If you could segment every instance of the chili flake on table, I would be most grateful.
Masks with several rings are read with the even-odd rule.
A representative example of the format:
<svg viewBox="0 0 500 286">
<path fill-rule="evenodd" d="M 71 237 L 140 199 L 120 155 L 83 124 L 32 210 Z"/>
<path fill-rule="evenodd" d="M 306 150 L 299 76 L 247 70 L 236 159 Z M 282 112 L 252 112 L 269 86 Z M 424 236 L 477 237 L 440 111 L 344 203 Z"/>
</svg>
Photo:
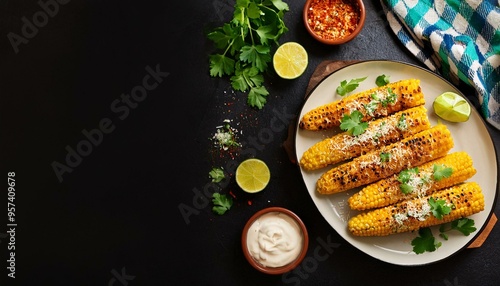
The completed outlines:
<svg viewBox="0 0 500 286">
<path fill-rule="evenodd" d="M 314 32 L 319 36 L 325 39 L 331 40 L 332 39 L 340 39 L 346 37 L 352 33 L 357 27 L 360 17 L 359 7 L 353 1 L 347 0 L 313 0 L 311 3 L 307 13 L 308 23 Z"/>
</svg>

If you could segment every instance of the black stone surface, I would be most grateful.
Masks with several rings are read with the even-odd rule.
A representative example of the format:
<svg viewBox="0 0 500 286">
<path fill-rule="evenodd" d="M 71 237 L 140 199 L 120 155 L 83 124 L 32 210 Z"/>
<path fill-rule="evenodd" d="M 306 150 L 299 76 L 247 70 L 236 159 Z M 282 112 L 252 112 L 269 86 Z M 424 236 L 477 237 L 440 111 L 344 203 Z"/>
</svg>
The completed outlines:
<svg viewBox="0 0 500 286">
<path fill-rule="evenodd" d="M 265 78 L 270 95 L 263 110 L 248 108 L 244 94 L 233 92 L 227 78 L 210 78 L 208 56 L 215 50 L 204 33 L 231 19 L 233 0 L 142 1 L 98 1 L 66 0 L 0 1 L 0 175 L 6 181 L 0 189 L 0 263 L 1 285 L 362 285 L 496 285 L 500 280 L 500 229 L 497 225 L 481 248 L 464 250 L 449 258 L 431 265 L 412 267 L 398 266 L 379 261 L 361 252 L 338 235 L 323 218 L 306 191 L 298 168 L 290 162 L 284 148 L 288 124 L 299 111 L 309 79 L 317 65 L 324 60 L 359 60 L 388 59 L 422 65 L 399 42 L 388 26 L 378 1 L 365 1 L 367 15 L 365 27 L 356 39 L 342 46 L 327 46 L 314 41 L 304 28 L 301 16 L 304 1 L 287 1 L 291 9 L 284 16 L 289 30 L 279 42 L 295 41 L 302 44 L 309 53 L 309 67 L 300 78 L 290 81 L 280 79 L 271 72 Z M 243 226 L 252 213 L 269 206 L 283 206 L 296 212 L 308 226 L 310 239 L 309 252 L 302 267 L 284 276 L 264 275 L 249 266 L 243 257 L 240 239 Z M 234 207 L 223 216 L 215 216 L 204 193 L 214 191 L 207 174 L 212 167 L 223 166 L 230 171 L 237 162 L 252 155 L 265 160 L 272 171 L 271 181 L 265 191 L 252 195 L 245 194 L 237 188 L 233 178 L 221 191 L 235 195 Z M 233 157 L 217 153 L 210 138 L 224 119 L 232 119 L 239 130 L 245 151 Z M 16 172 L 15 221 L 15 279 L 8 277 L 9 241 L 7 221 L 7 172 Z M 495 146 L 500 145 L 500 132 L 489 127 Z M 139 100 L 132 100 L 127 96 L 145 89 Z M 66 165 L 59 178 L 53 168 Z M 463 91 L 474 101 L 474 93 L 462 86 Z M 25 39 L 12 44 L 13 33 Z M 180 209 L 191 210 L 193 214 L 183 215 Z M 73 150 L 78 150 L 85 155 L 77 157 Z M 39 26 L 30 30 L 28 22 Z M 498 204 L 494 213 L 500 214 Z"/>
</svg>

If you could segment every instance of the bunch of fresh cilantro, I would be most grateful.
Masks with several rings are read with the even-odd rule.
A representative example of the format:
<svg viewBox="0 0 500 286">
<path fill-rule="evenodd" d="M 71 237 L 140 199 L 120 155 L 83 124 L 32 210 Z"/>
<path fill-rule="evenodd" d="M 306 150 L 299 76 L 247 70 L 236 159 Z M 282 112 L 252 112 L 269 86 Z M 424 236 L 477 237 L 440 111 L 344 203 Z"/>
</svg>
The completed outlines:
<svg viewBox="0 0 500 286">
<path fill-rule="evenodd" d="M 266 102 L 266 98 L 269 93 L 264 85 L 264 74 L 267 70 L 272 59 L 272 49 L 278 45 L 278 39 L 288 30 L 284 21 L 284 13 L 289 10 L 288 4 L 280 0 L 237 0 L 234 6 L 234 11 L 232 20 L 208 33 L 207 37 L 214 42 L 218 51 L 210 56 L 210 76 L 215 77 L 229 76 L 234 91 L 248 92 L 247 103 L 252 107 L 262 109 Z"/>
</svg>

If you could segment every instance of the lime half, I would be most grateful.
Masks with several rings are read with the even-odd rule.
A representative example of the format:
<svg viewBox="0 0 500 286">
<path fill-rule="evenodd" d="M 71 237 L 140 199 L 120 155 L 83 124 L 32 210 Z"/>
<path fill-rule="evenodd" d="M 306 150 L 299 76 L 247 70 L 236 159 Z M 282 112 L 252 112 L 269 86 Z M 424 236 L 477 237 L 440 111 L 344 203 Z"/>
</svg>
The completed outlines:
<svg viewBox="0 0 500 286">
<path fill-rule="evenodd" d="M 273 65 L 276 72 L 281 78 L 288 79 L 293 79 L 297 78 L 304 73 L 308 65 L 308 54 L 304 47 L 296 42 L 287 42 L 280 45 L 273 56 Z"/>
<path fill-rule="evenodd" d="M 246 192 L 251 193 L 255 193 L 260 191 L 264 189 L 267 185 L 270 180 L 270 171 L 268 167 L 265 162 L 259 159 L 254 158 L 250 158 L 240 163 L 236 170 L 236 174 L 235 176 L 237 184 Z"/>
<path fill-rule="evenodd" d="M 441 118 L 448 121 L 453 122 L 464 122 L 468 120 L 470 116 L 471 109 L 469 102 L 461 96 L 453 92 L 445 92 L 434 99 L 433 106 L 434 112 Z"/>
</svg>

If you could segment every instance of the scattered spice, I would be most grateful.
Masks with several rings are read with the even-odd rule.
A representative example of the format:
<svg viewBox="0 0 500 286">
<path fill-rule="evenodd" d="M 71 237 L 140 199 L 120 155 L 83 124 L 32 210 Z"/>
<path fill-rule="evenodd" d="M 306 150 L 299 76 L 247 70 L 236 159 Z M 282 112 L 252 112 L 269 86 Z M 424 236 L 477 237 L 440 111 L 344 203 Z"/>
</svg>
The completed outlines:
<svg viewBox="0 0 500 286">
<path fill-rule="evenodd" d="M 229 194 L 235 199 L 236 199 L 236 195 L 231 191 L 229 191 Z"/>
<path fill-rule="evenodd" d="M 360 14 L 358 4 L 351 0 L 313 0 L 310 5 L 307 15 L 308 19 L 308 23 L 314 32 L 320 37 L 328 40 L 345 38 L 355 31 L 358 25 L 360 18 Z"/>
</svg>

